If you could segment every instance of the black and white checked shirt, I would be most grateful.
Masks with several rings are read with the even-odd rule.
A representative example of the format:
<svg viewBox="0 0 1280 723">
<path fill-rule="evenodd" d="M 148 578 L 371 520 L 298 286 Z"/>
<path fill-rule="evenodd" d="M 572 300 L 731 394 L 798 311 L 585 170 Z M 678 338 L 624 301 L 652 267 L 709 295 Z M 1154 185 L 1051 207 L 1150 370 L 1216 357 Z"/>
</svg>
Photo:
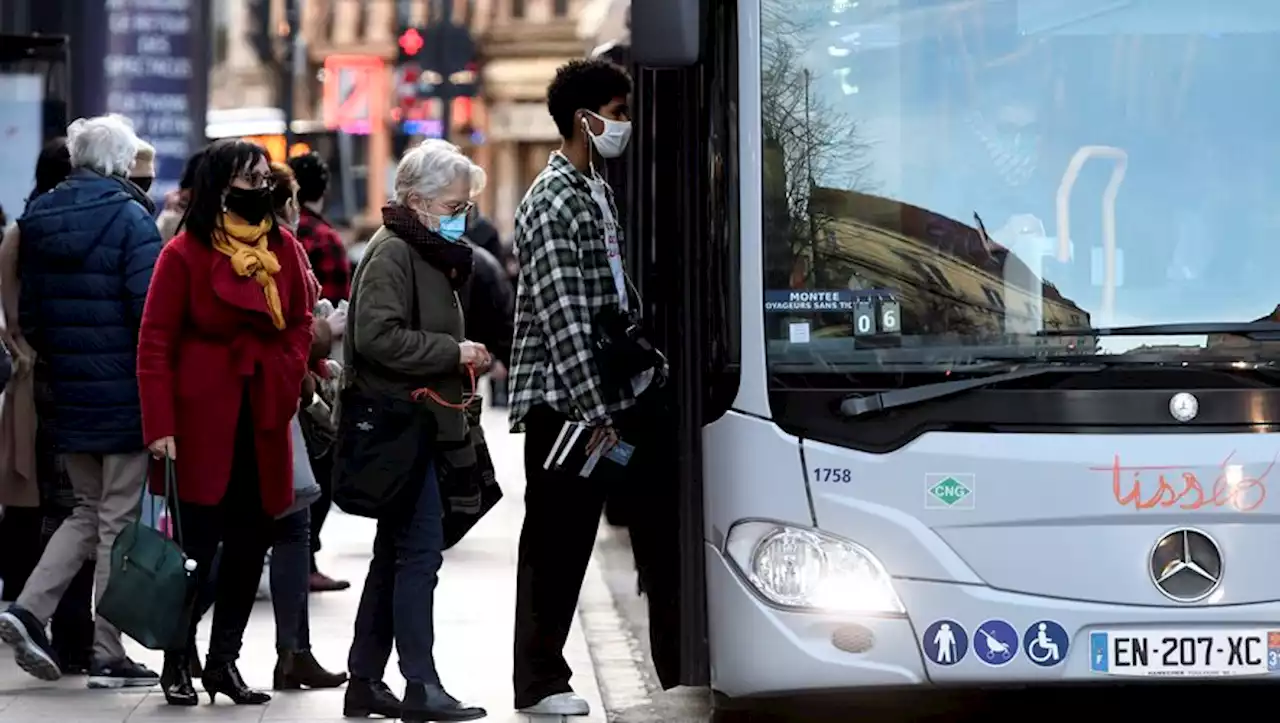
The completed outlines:
<svg viewBox="0 0 1280 723">
<path fill-rule="evenodd" d="M 524 432 L 523 420 L 530 408 L 544 403 L 561 414 L 592 424 L 611 421 L 610 415 L 635 404 L 629 390 L 605 392 L 592 351 L 592 322 L 603 308 L 619 306 L 619 296 L 609 263 L 602 212 L 593 198 L 586 178 L 559 152 L 552 154 L 546 168 L 540 173 L 516 210 L 514 246 L 519 260 L 514 338 L 510 379 L 510 424 L 512 432 Z M 609 204 L 616 220 L 616 206 L 610 189 Z M 624 245 L 619 228 L 619 246 Z"/>
</svg>

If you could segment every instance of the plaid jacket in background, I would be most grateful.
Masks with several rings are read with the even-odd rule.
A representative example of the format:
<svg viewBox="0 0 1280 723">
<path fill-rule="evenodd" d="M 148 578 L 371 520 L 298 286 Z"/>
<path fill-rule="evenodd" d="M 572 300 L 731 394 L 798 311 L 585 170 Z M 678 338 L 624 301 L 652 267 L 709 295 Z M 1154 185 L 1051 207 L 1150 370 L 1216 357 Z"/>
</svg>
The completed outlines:
<svg viewBox="0 0 1280 723">
<path fill-rule="evenodd" d="M 510 377 L 510 424 L 512 432 L 524 432 L 523 418 L 531 408 L 544 403 L 561 414 L 593 424 L 610 419 L 610 415 L 635 404 L 627 388 L 606 393 L 594 361 L 591 328 L 596 315 L 604 308 L 620 304 L 606 249 L 603 214 L 593 198 L 585 176 L 557 151 L 535 181 L 517 208 L 514 243 L 519 262 L 514 339 Z M 608 198 L 617 218 L 611 190 Z M 623 244 L 619 228 L 619 247 Z"/>
<path fill-rule="evenodd" d="M 306 251 L 313 271 L 320 283 L 320 296 L 335 304 L 349 298 L 352 274 L 351 264 L 345 245 L 337 232 L 323 217 L 303 206 L 295 235 Z"/>
</svg>

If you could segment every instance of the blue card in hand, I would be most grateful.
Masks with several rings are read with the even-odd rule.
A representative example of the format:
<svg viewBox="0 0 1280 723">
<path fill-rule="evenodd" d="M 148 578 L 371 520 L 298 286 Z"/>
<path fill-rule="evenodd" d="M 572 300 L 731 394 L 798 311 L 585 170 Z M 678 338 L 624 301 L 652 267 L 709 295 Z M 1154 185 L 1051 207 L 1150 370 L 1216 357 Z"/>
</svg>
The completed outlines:
<svg viewBox="0 0 1280 723">
<path fill-rule="evenodd" d="M 619 440 L 610 450 L 606 455 L 606 458 L 621 466 L 626 466 L 629 462 L 634 452 L 635 447 L 623 441 Z"/>
</svg>

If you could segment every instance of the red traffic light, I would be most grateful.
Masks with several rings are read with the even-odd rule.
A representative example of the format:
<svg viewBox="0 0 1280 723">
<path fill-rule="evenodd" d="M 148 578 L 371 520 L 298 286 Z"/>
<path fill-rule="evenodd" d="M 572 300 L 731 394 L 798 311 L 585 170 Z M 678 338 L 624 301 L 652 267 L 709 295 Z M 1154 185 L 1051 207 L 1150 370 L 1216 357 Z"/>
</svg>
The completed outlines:
<svg viewBox="0 0 1280 723">
<path fill-rule="evenodd" d="M 415 56 L 423 47 L 425 43 L 421 35 L 416 28 L 409 28 L 400 37 L 398 42 L 399 46 L 407 56 Z"/>
</svg>

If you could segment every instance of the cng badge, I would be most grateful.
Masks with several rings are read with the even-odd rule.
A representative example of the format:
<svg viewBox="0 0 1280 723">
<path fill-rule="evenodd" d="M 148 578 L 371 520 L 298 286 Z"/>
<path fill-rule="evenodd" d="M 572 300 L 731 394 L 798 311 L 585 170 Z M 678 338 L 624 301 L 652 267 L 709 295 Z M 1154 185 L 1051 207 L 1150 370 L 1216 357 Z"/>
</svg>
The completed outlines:
<svg viewBox="0 0 1280 723">
<path fill-rule="evenodd" d="M 925 509 L 974 509 L 976 498 L 976 483 L 974 474 L 927 474 L 925 482 Z"/>
</svg>

